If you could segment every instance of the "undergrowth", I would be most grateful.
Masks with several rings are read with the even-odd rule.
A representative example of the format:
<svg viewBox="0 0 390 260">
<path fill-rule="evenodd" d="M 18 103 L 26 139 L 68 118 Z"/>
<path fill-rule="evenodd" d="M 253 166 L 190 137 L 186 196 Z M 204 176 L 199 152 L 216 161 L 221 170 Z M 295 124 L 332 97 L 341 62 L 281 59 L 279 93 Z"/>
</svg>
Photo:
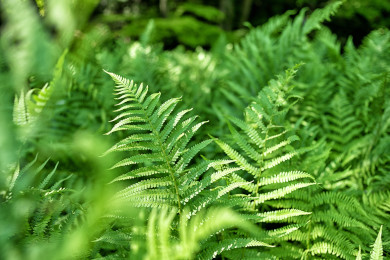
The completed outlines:
<svg viewBox="0 0 390 260">
<path fill-rule="evenodd" d="M 0 53 L 1 106 L 0 169 L 0 259 L 11 259 L 272 259 L 382 259 L 390 255 L 389 227 L 390 197 L 389 157 L 390 131 L 390 32 L 385 28 L 374 31 L 365 38 L 361 46 L 354 46 L 351 38 L 343 47 L 324 24 L 342 3 L 335 2 L 310 14 L 305 10 L 287 12 L 250 31 L 236 44 L 225 43 L 222 38 L 209 52 L 200 48 L 190 52 L 180 47 L 166 52 L 160 44 L 151 44 L 149 40 L 155 28 L 152 21 L 138 43 L 119 39 L 114 44 L 105 24 L 86 25 L 79 5 L 64 1 L 63 5 L 74 13 L 71 26 L 64 27 L 50 16 L 38 18 L 29 2 L 3 0 L 1 9 L 7 21 L 2 33 Z M 57 38 L 50 37 L 46 27 L 50 23 L 65 36 Z M 82 29 L 82 35 L 75 39 L 68 37 Z M 86 5 L 90 11 L 97 2 L 89 1 Z"/>
</svg>

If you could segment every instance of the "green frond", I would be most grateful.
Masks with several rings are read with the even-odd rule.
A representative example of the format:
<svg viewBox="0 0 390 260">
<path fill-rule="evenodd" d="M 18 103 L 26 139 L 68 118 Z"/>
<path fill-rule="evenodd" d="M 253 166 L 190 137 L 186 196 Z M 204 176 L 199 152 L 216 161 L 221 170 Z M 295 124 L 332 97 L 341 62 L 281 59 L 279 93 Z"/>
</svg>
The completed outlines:
<svg viewBox="0 0 390 260">
<path fill-rule="evenodd" d="M 287 140 L 281 142 L 273 146 L 266 149 L 264 153 L 264 156 L 270 155 L 271 154 L 279 150 L 279 149 L 288 145 L 295 141 L 298 141 L 299 139 L 299 137 L 295 135 L 287 137 Z M 269 138 L 266 140 L 270 140 Z"/>
<path fill-rule="evenodd" d="M 38 189 L 41 189 L 48 188 L 47 186 L 54 175 L 56 171 L 59 164 L 59 162 L 57 162 L 53 170 L 45 177 L 43 181 L 39 184 Z"/>
<path fill-rule="evenodd" d="M 318 255 L 332 255 L 345 259 L 347 258 L 342 249 L 333 244 L 324 242 L 320 242 L 313 244 L 305 253 L 305 254 Z"/>
<path fill-rule="evenodd" d="M 356 251 L 355 245 L 357 242 L 361 243 L 362 241 L 358 239 L 356 240 L 353 236 L 353 234 L 332 228 L 331 224 L 328 223 L 324 225 L 318 224 L 311 230 L 310 238 L 314 241 L 321 239 L 340 248 L 342 248 L 344 253 L 345 254 L 350 256 L 355 255 Z"/>
<path fill-rule="evenodd" d="M 162 178 L 158 178 L 142 180 L 136 183 L 131 185 L 117 193 L 117 196 L 122 197 L 136 196 L 138 193 L 142 192 L 147 189 L 156 188 L 168 187 L 172 185 L 172 183 L 169 177 L 160 177 Z"/>
<path fill-rule="evenodd" d="M 246 133 L 246 134 L 250 139 L 257 147 L 261 147 L 264 143 L 264 141 L 254 127 L 256 126 L 254 125 L 248 124 L 240 119 L 231 117 L 229 120 Z"/>
<path fill-rule="evenodd" d="M 163 173 L 168 174 L 168 169 L 160 165 L 161 166 L 147 166 L 138 168 L 127 173 L 121 175 L 115 178 L 111 183 L 113 182 L 127 180 L 139 178 L 146 177 L 154 175 L 159 175 L 157 174 Z"/>
<path fill-rule="evenodd" d="M 188 217 L 195 215 L 201 210 L 207 207 L 211 204 L 217 201 L 227 206 L 237 206 L 237 204 L 244 207 L 249 204 L 248 198 L 241 199 L 235 200 L 233 198 L 230 204 L 220 199 L 226 195 L 233 190 L 248 185 L 248 182 L 235 182 L 228 185 L 216 188 L 210 191 L 205 191 L 203 196 L 198 196 L 191 201 L 191 208 L 193 209 L 188 215 Z M 183 204 L 187 202 L 184 201 Z"/>
<path fill-rule="evenodd" d="M 253 175 L 254 176 L 258 176 L 260 170 L 250 164 L 241 154 L 232 148 L 227 144 L 222 141 L 218 140 L 215 140 L 215 141 L 225 152 L 229 157 L 229 158 L 233 160 L 241 167 L 249 173 Z"/>
<path fill-rule="evenodd" d="M 344 208 L 348 208 L 354 211 L 361 209 L 361 205 L 359 203 L 354 197 L 346 195 L 346 194 L 334 192 L 323 192 L 321 193 L 316 195 L 314 199 L 313 200 L 313 205 L 317 206 L 327 204 L 336 204 L 343 205 Z M 363 212 L 359 212 L 360 214 Z"/>
<path fill-rule="evenodd" d="M 360 245 L 359 247 L 359 250 L 357 256 L 356 255 L 356 260 L 362 260 L 361 249 Z"/>
<path fill-rule="evenodd" d="M 114 152 L 126 152 L 126 157 L 113 165 L 111 169 L 118 168 L 129 169 L 128 173 L 123 174 L 112 181 L 134 180 L 135 182 L 116 194 L 116 198 L 121 198 L 140 206 L 154 207 L 158 203 L 163 203 L 158 207 L 176 205 L 180 213 L 183 206 L 201 195 L 205 189 L 225 176 L 238 170 L 233 168 L 212 173 L 205 173 L 220 163 L 216 162 L 192 163 L 201 150 L 208 146 L 213 140 L 205 140 L 191 146 L 190 141 L 194 135 L 205 122 L 196 122 L 196 116 L 188 116 L 191 109 L 176 112 L 176 107 L 182 98 L 171 98 L 159 106 L 160 94 L 148 94 L 148 88 L 141 85 L 137 86 L 134 82 L 113 73 L 105 72 L 111 76 L 117 85 L 115 89 L 120 113 L 112 122 L 116 122 L 112 128 L 107 134 L 112 134 L 119 131 L 125 131 L 128 136 L 118 142 L 104 154 Z M 213 196 L 215 200 L 240 185 L 233 185 Z M 213 202 L 209 197 L 207 202 L 203 201 L 199 209 Z M 204 174 L 203 180 L 197 180 Z M 220 165 L 226 164 L 223 161 Z"/>
<path fill-rule="evenodd" d="M 13 114 L 13 120 L 16 125 L 25 125 L 31 122 L 31 112 L 28 105 L 28 102 L 30 99 L 32 92 L 30 91 L 25 95 L 23 91 L 22 91 L 19 97 L 15 96 Z"/>
<path fill-rule="evenodd" d="M 227 165 L 233 162 L 232 160 L 218 160 L 214 161 L 204 161 L 200 163 L 195 167 L 193 168 L 184 175 L 180 177 L 179 182 L 181 186 L 183 188 L 191 185 L 194 180 L 197 180 L 197 178 L 207 171 L 212 168 L 215 170 L 221 170 L 225 168 L 226 167 L 228 167 L 224 165 Z"/>
<path fill-rule="evenodd" d="M 95 243 L 102 242 L 111 244 L 115 245 L 119 245 L 124 247 L 127 246 L 132 237 L 132 236 L 125 232 L 117 231 L 106 231 L 103 235 L 93 241 Z"/>
<path fill-rule="evenodd" d="M 261 168 L 262 171 L 264 171 L 268 169 L 270 169 L 280 164 L 289 160 L 298 154 L 297 152 L 292 152 L 276 158 L 274 158 L 271 160 L 266 162 L 264 166 L 264 167 Z"/>
<path fill-rule="evenodd" d="M 277 259 L 276 256 L 262 250 L 260 251 L 255 248 L 247 248 L 240 250 L 236 250 L 226 251 L 223 253 L 224 257 L 228 259 L 238 259 L 243 258 L 249 260 L 254 260 Z M 273 251 L 276 248 L 272 248 Z"/>
<path fill-rule="evenodd" d="M 238 206 L 243 210 L 246 217 L 257 223 L 280 223 L 280 227 L 272 230 L 268 230 L 268 234 L 279 244 L 281 240 L 286 241 L 290 239 L 297 241 L 305 241 L 307 237 L 300 229 L 305 228 L 312 213 L 294 206 L 289 206 L 283 202 L 288 200 L 289 195 L 297 193 L 302 194 L 308 194 L 303 191 L 316 183 L 312 175 L 299 170 L 292 169 L 291 165 L 298 161 L 297 157 L 302 155 L 311 149 L 298 147 L 300 139 L 284 121 L 287 114 L 292 107 L 288 100 L 293 97 L 289 94 L 293 88 L 291 82 L 297 71 L 298 67 L 294 67 L 281 76 L 276 80 L 270 81 L 268 86 L 262 89 L 245 111 L 245 121 L 235 117 L 229 118 L 229 127 L 234 144 L 229 144 L 219 139 L 213 139 L 230 159 L 238 166 L 236 172 L 232 172 L 226 179 L 232 183 L 247 181 L 241 188 L 248 192 L 247 201 Z M 280 205 L 273 204 L 273 200 Z M 272 248 L 266 252 L 273 252 Z M 232 194 L 230 198 L 236 198 Z M 300 249 L 301 255 L 304 250 Z"/>
<path fill-rule="evenodd" d="M 288 22 L 290 18 L 290 16 L 294 15 L 297 12 L 293 10 L 290 10 L 279 16 L 275 16 L 270 18 L 262 27 L 262 31 L 264 31 L 266 35 L 271 35 L 271 34 L 280 32 L 283 28 Z"/>
<path fill-rule="evenodd" d="M 181 172 L 185 169 L 186 169 L 191 160 L 203 149 L 211 143 L 212 143 L 212 140 L 206 140 L 202 142 L 195 145 L 184 152 L 182 153 L 181 158 L 176 164 L 175 167 L 175 171 Z"/>
<path fill-rule="evenodd" d="M 61 79 L 62 72 L 64 65 L 65 58 L 67 54 L 68 50 L 65 50 L 59 58 L 55 66 L 55 69 L 53 74 L 53 78 L 50 84 L 46 84 L 40 89 L 34 89 L 28 90 L 26 94 L 24 94 L 23 89 L 19 97 L 15 96 L 13 115 L 14 123 L 17 125 L 24 125 L 35 122 L 44 109 L 47 105 L 53 93 L 53 91 L 59 83 L 58 83 Z M 35 95 L 34 92 L 38 92 Z"/>
<path fill-rule="evenodd" d="M 370 1 L 331 1 L 321 9 L 292 11 L 273 18 L 257 28 L 247 23 L 247 32 L 238 31 L 218 40 L 212 49 L 165 48 L 160 44 L 155 44 L 151 32 L 179 19 L 183 24 L 205 26 L 219 30 L 208 12 L 212 7 L 180 5 L 176 15 L 149 23 L 140 43 L 132 36 L 138 29 L 142 30 L 144 19 L 134 31 L 135 26 L 120 28 L 127 16 L 97 16 L 97 22 L 84 26 L 99 1 L 37 1 L 38 6 L 26 0 L 1 0 L 0 103 L 0 259 L 384 259 L 390 255 L 390 31 L 384 27 L 369 33 L 356 48 L 354 44 L 362 39 L 347 38 L 345 45 L 326 23 L 344 3 L 349 13 L 356 11 L 368 19 L 378 16 L 371 8 L 365 9 Z M 390 10 L 390 2 L 376 0 L 371 3 Z M 127 75 L 127 78 L 101 69 L 103 66 Z M 354 11 L 350 2 L 368 2 Z M 308 0 L 290 1 L 308 5 Z M 145 5 L 144 1 L 136 1 L 135 7 Z M 47 16 L 40 17 L 37 11 L 44 10 Z M 53 35 L 51 27 L 61 33 Z M 207 17 L 208 22 L 196 21 Z M 132 41 L 126 40 L 130 31 Z M 101 140 L 98 135 L 109 134 Z M 178 30 L 180 38 L 185 30 Z"/>
<path fill-rule="evenodd" d="M 245 136 L 239 134 L 239 133 L 234 127 L 233 128 L 229 122 L 228 125 L 234 139 L 242 150 L 253 160 L 255 161 L 259 159 L 257 158 L 261 158 L 261 154 L 251 145 L 248 142 L 245 138 Z"/>
<path fill-rule="evenodd" d="M 371 250 L 370 260 L 381 260 L 383 259 L 383 255 L 382 238 L 382 226 L 381 226 L 374 244 L 373 247 L 372 252 Z"/>
<path fill-rule="evenodd" d="M 187 218 L 188 210 L 186 207 L 177 224 L 174 221 L 177 211 L 176 209 L 163 208 L 162 210 L 153 209 L 148 220 L 148 227 L 146 231 L 147 249 L 147 259 L 192 259 L 195 254 L 198 254 L 197 259 L 211 259 L 221 253 L 228 250 L 232 250 L 236 248 L 266 246 L 272 246 L 260 241 L 242 238 L 232 239 L 227 240 L 227 243 L 221 243 L 217 242 L 217 237 L 221 231 L 236 228 L 244 232 L 251 234 L 259 238 L 266 236 L 261 233 L 259 229 L 236 213 L 230 209 L 224 208 L 212 208 L 200 211 L 197 215 L 191 218 Z M 172 225 L 177 225 L 177 234 L 172 233 Z M 105 236 L 100 239 L 107 239 Z"/>
<path fill-rule="evenodd" d="M 42 111 L 49 101 L 51 96 L 53 92 L 53 85 L 54 83 L 49 84 L 51 85 L 46 84 L 42 89 L 40 89 L 36 95 L 32 95 L 32 97 L 34 100 L 35 101 L 30 103 L 31 109 L 33 112 L 34 117 L 37 117 Z"/>
<path fill-rule="evenodd" d="M 241 187 L 241 188 L 245 190 L 250 193 L 254 193 L 256 191 L 257 187 L 257 185 L 252 182 L 251 182 Z M 239 175 L 239 173 L 232 173 L 230 177 L 230 180 L 233 182 L 242 182 L 240 183 L 247 181 L 244 178 Z"/>
<path fill-rule="evenodd" d="M 300 228 L 301 228 L 307 224 L 308 223 L 302 223 L 300 224 L 291 224 L 278 228 L 271 230 L 268 231 L 268 234 L 279 242 L 281 240 L 293 240 L 298 241 L 301 240 L 297 238 L 304 236 L 302 235 L 305 235 L 300 232 Z"/>
<path fill-rule="evenodd" d="M 327 212 L 318 211 L 314 216 L 313 214 L 313 219 L 316 221 L 322 221 L 326 223 L 335 223 L 341 226 L 348 227 L 358 227 L 362 229 L 367 229 L 367 227 L 362 223 L 354 218 L 344 214 L 341 214 L 336 211 L 332 211 L 331 217 Z"/>
<path fill-rule="evenodd" d="M 332 15 L 334 15 L 339 8 L 342 4 L 342 1 L 336 1 L 327 5 L 322 9 L 316 9 L 309 17 L 304 25 L 303 29 L 303 33 L 306 34 L 310 32 L 315 29 L 319 29 L 321 25 L 321 23 L 327 20 L 329 20 Z"/>
<path fill-rule="evenodd" d="M 183 204 L 185 204 L 194 197 L 200 192 L 215 182 L 228 175 L 241 169 L 239 168 L 228 168 L 223 170 L 215 172 L 209 175 L 204 176 L 200 182 L 193 184 L 189 187 L 184 186 L 185 190 L 183 192 Z"/>
</svg>

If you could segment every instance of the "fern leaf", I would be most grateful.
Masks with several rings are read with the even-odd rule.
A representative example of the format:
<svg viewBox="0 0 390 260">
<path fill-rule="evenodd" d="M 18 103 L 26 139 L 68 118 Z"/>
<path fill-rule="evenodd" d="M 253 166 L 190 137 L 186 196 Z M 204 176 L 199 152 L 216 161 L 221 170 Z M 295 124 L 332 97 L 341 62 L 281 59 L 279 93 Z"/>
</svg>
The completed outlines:
<svg viewBox="0 0 390 260">
<path fill-rule="evenodd" d="M 258 176 L 259 172 L 259 170 L 255 167 L 254 167 L 238 152 L 232 148 L 227 144 L 222 141 L 218 140 L 215 140 L 215 141 L 225 152 L 231 159 L 235 160 L 236 163 L 245 170 L 255 176 Z"/>
<path fill-rule="evenodd" d="M 359 250 L 357 256 L 356 255 L 356 260 L 362 260 L 361 249 L 360 245 L 359 247 Z"/>
<path fill-rule="evenodd" d="M 264 171 L 264 170 L 272 168 L 284 162 L 289 160 L 298 154 L 298 152 L 291 152 L 282 156 L 275 158 L 270 161 L 266 162 L 264 166 L 261 170 Z"/>
<path fill-rule="evenodd" d="M 168 174 L 168 169 L 164 168 L 166 167 L 156 166 L 148 166 L 144 167 L 141 167 L 119 176 L 110 182 L 112 183 L 117 181 L 121 181 L 126 180 L 133 179 L 155 175 L 162 173 Z"/>
<path fill-rule="evenodd" d="M 250 239 L 240 238 L 238 239 L 225 239 L 219 243 L 209 243 L 208 246 L 207 250 L 200 255 L 198 259 L 214 259 L 218 255 L 225 251 L 241 248 L 258 247 L 260 246 L 265 247 L 273 247 L 273 246 L 266 243 Z"/>
<path fill-rule="evenodd" d="M 381 239 L 382 233 L 382 226 L 381 226 L 376 239 L 375 243 L 374 243 L 372 251 L 371 250 L 370 260 L 382 260 L 383 258 L 382 237 Z"/>
<path fill-rule="evenodd" d="M 310 32 L 315 29 L 319 29 L 322 22 L 326 20 L 329 20 L 330 16 L 334 14 L 342 4 L 342 2 L 340 1 L 336 1 L 326 5 L 326 7 L 322 9 L 317 9 L 314 11 L 306 22 L 303 28 L 303 33 L 306 34 Z"/>
<path fill-rule="evenodd" d="M 209 145 L 212 141 L 206 140 L 194 145 L 188 145 L 194 135 L 205 122 L 196 122 L 196 116 L 188 116 L 191 109 L 176 112 L 176 107 L 182 98 L 172 98 L 159 105 L 160 93 L 148 95 L 148 87 L 141 85 L 137 86 L 134 82 L 113 73 L 105 72 L 110 75 L 117 85 L 115 91 L 119 115 L 112 121 L 116 123 L 107 134 L 112 134 L 119 131 L 124 131 L 129 135 L 118 142 L 103 155 L 113 152 L 127 152 L 127 157 L 114 164 L 112 168 L 120 168 L 129 169 L 128 172 L 114 179 L 113 182 L 131 179 L 135 182 L 116 194 L 117 198 L 121 198 L 138 206 L 155 207 L 157 203 L 161 203 L 160 207 L 177 205 L 180 213 L 182 209 L 182 205 L 188 203 L 195 203 L 196 198 L 202 195 L 211 184 L 231 173 L 238 170 L 234 168 L 210 174 L 209 170 L 219 163 L 213 162 L 208 162 L 191 165 L 200 151 Z M 224 192 L 220 192 L 213 197 L 215 200 L 240 185 L 230 185 Z M 200 204 L 206 206 L 213 202 L 212 198 Z M 207 174 L 202 180 L 198 180 L 203 174 Z"/>
<path fill-rule="evenodd" d="M 313 255 L 324 254 L 328 254 L 333 255 L 339 257 L 346 258 L 346 256 L 343 252 L 343 250 L 339 248 L 335 245 L 330 243 L 323 242 L 319 242 L 314 244 L 313 244 L 308 251 L 309 252 Z"/>
</svg>

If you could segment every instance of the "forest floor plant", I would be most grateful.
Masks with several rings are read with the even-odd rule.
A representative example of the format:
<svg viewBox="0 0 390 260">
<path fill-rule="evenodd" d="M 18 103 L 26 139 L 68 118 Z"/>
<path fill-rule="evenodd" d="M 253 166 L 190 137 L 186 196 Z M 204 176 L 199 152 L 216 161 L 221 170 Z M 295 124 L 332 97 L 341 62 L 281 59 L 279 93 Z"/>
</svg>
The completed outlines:
<svg viewBox="0 0 390 260">
<path fill-rule="evenodd" d="M 0 112 L 0 259 L 13 259 L 291 259 L 382 259 L 390 256 L 390 188 L 390 102 L 390 31 L 384 28 L 371 32 L 357 49 L 350 38 L 343 47 L 323 22 L 336 12 L 342 2 L 336 1 L 309 14 L 306 9 L 272 18 L 264 25 L 251 29 L 237 44 L 228 44 L 221 39 L 209 52 L 198 47 L 194 52 L 180 48 L 168 51 L 148 40 L 154 30 L 151 22 L 139 42 L 115 41 L 104 23 L 81 27 L 98 1 L 85 1 L 86 11 L 72 1 L 61 1 L 63 7 L 74 15 L 67 18 L 39 17 L 27 1 L 0 0 L 6 19 L 0 46 L 0 98 L 2 105 Z M 47 24 L 54 26 L 60 33 L 57 40 L 48 33 Z M 57 5 L 46 5 L 45 13 L 52 14 L 59 10 Z M 116 85 L 112 96 L 112 79 Z M 69 24 L 65 29 L 59 21 Z M 76 38 L 78 28 L 84 28 Z"/>
</svg>

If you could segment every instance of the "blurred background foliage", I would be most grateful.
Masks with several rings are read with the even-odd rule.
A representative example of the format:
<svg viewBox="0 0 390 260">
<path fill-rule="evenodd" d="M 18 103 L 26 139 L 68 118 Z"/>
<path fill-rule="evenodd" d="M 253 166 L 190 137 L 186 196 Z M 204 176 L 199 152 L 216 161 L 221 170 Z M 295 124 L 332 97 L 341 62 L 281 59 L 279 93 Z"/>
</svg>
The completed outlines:
<svg viewBox="0 0 390 260">
<path fill-rule="evenodd" d="M 226 0 L 213 0 L 209 1 L 193 0 L 100 0 L 77 1 L 70 6 L 65 1 L 35 0 L 30 0 L 34 5 L 41 17 L 45 17 L 46 23 L 50 28 L 51 35 L 55 35 L 61 38 L 61 43 L 65 45 L 75 35 L 70 32 L 82 29 L 88 20 L 88 27 L 100 24 L 107 25 L 113 37 L 121 37 L 136 41 L 144 31 L 150 19 L 154 19 L 156 30 L 150 42 L 164 42 L 164 49 L 171 49 L 181 44 L 191 49 L 201 46 L 209 49 L 219 37 L 223 36 L 230 42 L 237 42 L 247 31 L 247 25 L 257 26 L 263 24 L 272 16 L 280 15 L 289 10 L 308 8 L 309 13 L 334 1 L 332 0 L 277 0 L 273 1 L 251 0 L 240 1 Z M 339 38 L 344 43 L 349 35 L 353 36 L 355 44 L 360 44 L 361 40 L 371 31 L 378 28 L 390 26 L 390 2 L 379 0 L 345 0 L 340 10 L 331 21 L 326 24 Z M 51 8 L 50 12 L 44 11 Z"/>
<path fill-rule="evenodd" d="M 166 48 L 174 48 L 177 44 L 182 44 L 190 48 L 200 45 L 204 47 L 210 47 L 217 37 L 223 34 L 230 41 L 237 41 L 245 32 L 247 23 L 256 26 L 263 24 L 272 16 L 280 15 L 289 10 L 308 8 L 309 13 L 332 2 L 332 0 L 276 0 L 272 1 L 252 0 L 237 1 L 229 0 L 220 0 L 202 1 L 198 0 L 182 1 L 178 0 L 140 1 L 113 0 L 115 1 L 101 1 L 94 13 L 97 19 L 111 23 L 112 28 L 116 28 L 119 35 L 130 37 L 138 37 L 146 26 L 148 20 L 154 18 L 156 23 L 157 32 L 154 36 L 154 41 L 163 41 Z M 346 0 L 340 10 L 327 25 L 344 42 L 348 36 L 352 35 L 356 44 L 360 43 L 364 36 L 371 31 L 380 27 L 388 27 L 390 23 L 390 2 L 379 0 Z"/>
</svg>

